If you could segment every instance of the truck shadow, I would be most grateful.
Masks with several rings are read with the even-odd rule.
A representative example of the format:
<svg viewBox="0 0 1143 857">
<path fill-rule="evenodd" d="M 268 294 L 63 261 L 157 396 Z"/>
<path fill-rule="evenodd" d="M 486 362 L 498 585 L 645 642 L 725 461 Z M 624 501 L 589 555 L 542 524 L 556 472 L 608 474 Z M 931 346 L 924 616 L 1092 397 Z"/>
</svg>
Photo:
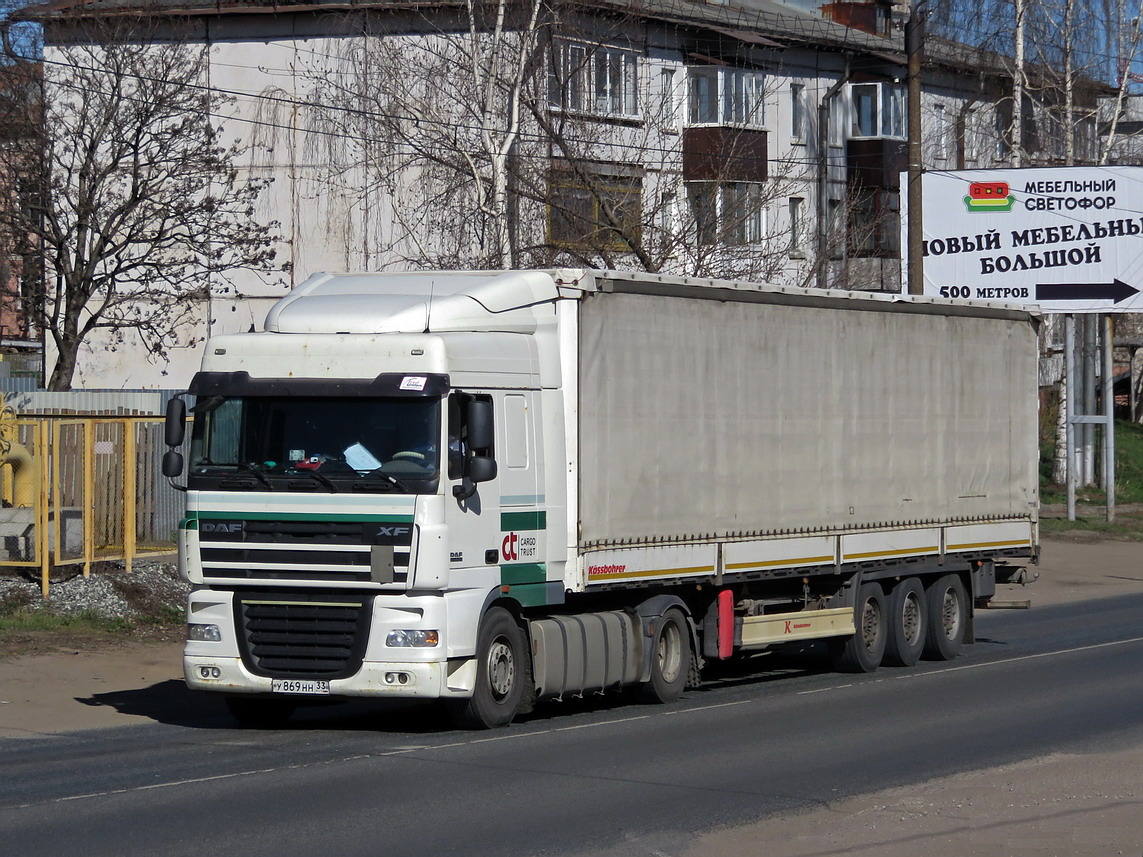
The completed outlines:
<svg viewBox="0 0 1143 857">
<path fill-rule="evenodd" d="M 339 700 L 300 705 L 291 719 L 281 728 L 286 730 L 371 731 L 422 733 L 448 731 L 454 728 L 442 707 L 426 701 Z M 242 728 L 228 712 L 221 695 L 192 691 L 181 680 L 171 679 L 147 687 L 98 693 L 75 701 L 92 707 L 107 706 L 122 714 L 145 718 L 160 724 L 189 728 L 238 730 Z"/>
<path fill-rule="evenodd" d="M 300 705 L 288 722 L 280 729 L 427 734 L 456 730 L 443 706 L 433 701 L 409 700 L 333 700 Z M 144 718 L 161 724 L 197 729 L 242 729 L 230 715 L 220 695 L 193 691 L 176 678 L 145 687 L 99 693 L 76 701 L 92 707 L 107 706 L 122 714 Z M 811 675 L 830 671 L 824 646 L 812 644 L 759 656 L 739 658 L 729 662 L 707 664 L 702 687 L 687 690 L 688 696 L 713 692 L 721 689 L 764 684 L 797 675 Z M 534 712 L 516 718 L 517 723 L 534 725 L 564 720 L 568 716 L 586 715 L 626 708 L 637 712 L 640 700 L 638 687 L 537 702 Z"/>
<path fill-rule="evenodd" d="M 98 693 L 88 697 L 77 697 L 76 702 L 93 707 L 109 707 L 122 714 L 142 717 L 164 724 L 193 727 L 216 726 L 230 720 L 220 700 L 208 698 L 205 694 L 193 693 L 180 679 L 170 679 L 147 687 Z"/>
</svg>

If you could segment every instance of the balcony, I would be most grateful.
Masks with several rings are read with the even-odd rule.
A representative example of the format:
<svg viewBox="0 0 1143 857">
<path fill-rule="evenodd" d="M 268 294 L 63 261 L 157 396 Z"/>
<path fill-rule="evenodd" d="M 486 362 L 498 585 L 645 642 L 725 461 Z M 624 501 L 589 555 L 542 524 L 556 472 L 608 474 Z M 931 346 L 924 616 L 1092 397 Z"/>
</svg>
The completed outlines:
<svg viewBox="0 0 1143 857">
<path fill-rule="evenodd" d="M 714 125 L 700 125 L 685 128 L 682 137 L 682 159 L 683 177 L 685 181 L 741 182 L 761 183 L 767 179 L 768 152 L 766 131 Z"/>
</svg>

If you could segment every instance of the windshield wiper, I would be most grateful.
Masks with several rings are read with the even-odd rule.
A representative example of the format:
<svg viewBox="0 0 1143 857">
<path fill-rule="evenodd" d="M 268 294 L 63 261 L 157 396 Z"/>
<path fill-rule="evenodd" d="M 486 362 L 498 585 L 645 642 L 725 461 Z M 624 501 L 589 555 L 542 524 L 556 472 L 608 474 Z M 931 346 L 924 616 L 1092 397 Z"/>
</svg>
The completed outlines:
<svg viewBox="0 0 1143 857">
<path fill-rule="evenodd" d="M 327 477 L 316 470 L 300 469 L 294 469 L 287 472 L 289 476 L 300 475 L 310 477 L 327 487 L 330 493 L 339 493 L 339 490 L 335 483 Z"/>
<path fill-rule="evenodd" d="M 369 479 L 375 477 L 379 477 L 394 488 L 403 493 L 410 494 L 416 493 L 401 479 L 391 474 L 378 470 L 374 470 L 367 473 L 362 474 L 363 478 Z"/>
<path fill-rule="evenodd" d="M 272 481 L 260 470 L 253 464 L 242 462 L 229 462 L 223 463 L 204 461 L 201 466 L 210 467 L 231 467 L 240 468 L 252 474 L 263 485 L 269 490 L 273 492 L 274 488 Z"/>
</svg>

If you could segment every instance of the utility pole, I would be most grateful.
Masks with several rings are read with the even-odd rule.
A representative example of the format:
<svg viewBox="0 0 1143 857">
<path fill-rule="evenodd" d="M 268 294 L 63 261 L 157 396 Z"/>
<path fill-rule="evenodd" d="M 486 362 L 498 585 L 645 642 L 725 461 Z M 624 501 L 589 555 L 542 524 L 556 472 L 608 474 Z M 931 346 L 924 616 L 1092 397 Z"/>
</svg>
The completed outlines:
<svg viewBox="0 0 1143 857">
<path fill-rule="evenodd" d="M 907 185 L 908 216 L 907 231 L 908 262 L 907 279 L 907 290 L 910 295 L 923 294 L 922 179 L 921 112 L 921 70 L 924 36 L 924 15 L 923 4 L 913 3 L 905 30 L 905 45 L 907 57 L 907 112 L 908 132 L 907 155 L 908 162 Z"/>
</svg>

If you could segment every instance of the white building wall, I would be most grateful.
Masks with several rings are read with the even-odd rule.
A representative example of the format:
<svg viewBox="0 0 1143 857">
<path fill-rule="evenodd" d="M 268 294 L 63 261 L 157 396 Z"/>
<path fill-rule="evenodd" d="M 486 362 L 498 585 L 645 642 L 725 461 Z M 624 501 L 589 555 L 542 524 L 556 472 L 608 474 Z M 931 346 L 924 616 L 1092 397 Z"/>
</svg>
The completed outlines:
<svg viewBox="0 0 1143 857">
<path fill-rule="evenodd" d="M 227 138 L 240 139 L 250 147 L 242 168 L 250 174 L 274 179 L 260 203 L 259 218 L 280 221 L 279 261 L 287 262 L 290 270 L 272 278 L 241 271 L 217 278 L 186 339 L 194 344 L 173 347 L 166 363 L 148 357 L 130 343 L 109 351 L 106 338 L 92 337 L 81 356 L 77 387 L 168 387 L 185 385 L 198 364 L 202 338 L 259 327 L 271 304 L 316 270 L 379 270 L 405 267 L 410 248 L 393 230 L 400 201 L 377 189 L 366 189 L 365 173 L 342 163 L 349 142 L 335 130 L 326 133 L 314 107 L 315 81 L 336 71 L 340 59 L 360 36 L 313 36 L 298 31 L 293 17 L 253 15 L 210 23 L 210 84 L 234 99 L 222 113 Z M 752 48 L 768 70 L 767 121 L 770 181 L 781 188 L 766 205 L 765 220 L 771 241 L 786 240 L 791 230 L 791 199 L 802 200 L 802 242 L 783 259 L 775 281 L 789 285 L 817 285 L 811 266 L 816 253 L 819 198 L 818 107 L 830 87 L 844 74 L 845 62 L 840 54 L 805 47 L 780 51 Z M 647 51 L 640 62 L 644 124 L 610 126 L 617 161 L 629 161 L 631 151 L 646 150 L 644 194 L 674 194 L 676 210 L 681 214 L 686 204 L 679 153 L 686 112 L 686 66 L 683 49 L 664 45 Z M 824 196 L 838 206 L 836 214 L 845 223 L 847 105 L 845 88 L 834 97 L 826 148 L 827 186 Z M 981 101 L 968 115 L 968 167 L 992 164 L 991 106 Z M 930 127 L 937 112 L 953 117 L 973 94 L 947 89 L 926 96 L 925 117 Z M 666 68 L 676 70 L 675 120 L 664 123 L 658 113 L 658 72 Z M 793 136 L 790 84 L 802 85 L 804 129 L 800 139 Z M 827 282 L 866 276 L 859 269 L 838 260 L 829 262 Z M 930 159 L 934 168 L 952 167 L 957 152 L 954 135 L 943 156 Z M 885 269 L 896 261 L 877 259 L 868 277 L 886 279 Z M 729 252 L 751 253 L 750 248 L 732 248 Z M 406 192 L 418 192 L 413 180 Z"/>
</svg>

